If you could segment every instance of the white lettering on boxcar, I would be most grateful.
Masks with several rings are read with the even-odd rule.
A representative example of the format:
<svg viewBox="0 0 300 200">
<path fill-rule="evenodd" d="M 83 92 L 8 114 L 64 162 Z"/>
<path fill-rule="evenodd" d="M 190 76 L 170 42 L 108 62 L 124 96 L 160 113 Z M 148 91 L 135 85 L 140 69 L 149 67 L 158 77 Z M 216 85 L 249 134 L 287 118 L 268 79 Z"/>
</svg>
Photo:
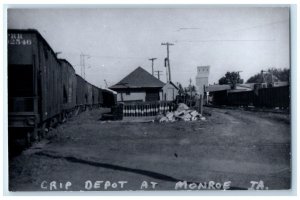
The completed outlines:
<svg viewBox="0 0 300 200">
<path fill-rule="evenodd" d="M 21 45 L 28 46 L 32 44 L 32 40 L 28 38 L 23 38 L 23 35 L 20 33 L 10 33 L 12 34 L 8 34 L 8 44 L 11 45 Z"/>
</svg>

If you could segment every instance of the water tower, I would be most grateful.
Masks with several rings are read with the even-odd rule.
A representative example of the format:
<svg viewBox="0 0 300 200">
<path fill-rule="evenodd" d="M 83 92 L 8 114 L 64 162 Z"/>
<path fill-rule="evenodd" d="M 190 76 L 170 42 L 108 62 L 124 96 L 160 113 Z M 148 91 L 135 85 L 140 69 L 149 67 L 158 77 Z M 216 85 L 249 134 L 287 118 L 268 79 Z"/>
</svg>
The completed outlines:
<svg viewBox="0 0 300 200">
<path fill-rule="evenodd" d="M 210 68 L 210 66 L 198 66 L 197 68 L 196 85 L 197 89 L 197 93 L 201 95 L 204 95 L 204 86 L 208 86 L 208 79 Z"/>
</svg>

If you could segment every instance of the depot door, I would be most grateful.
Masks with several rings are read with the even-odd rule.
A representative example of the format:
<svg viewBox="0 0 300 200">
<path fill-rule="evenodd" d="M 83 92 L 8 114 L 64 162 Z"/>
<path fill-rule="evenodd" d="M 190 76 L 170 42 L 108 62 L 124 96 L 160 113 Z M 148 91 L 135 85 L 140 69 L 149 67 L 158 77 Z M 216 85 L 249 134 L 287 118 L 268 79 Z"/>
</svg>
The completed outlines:
<svg viewBox="0 0 300 200">
<path fill-rule="evenodd" d="M 150 90 L 146 91 L 146 101 L 159 101 L 159 91 L 155 90 Z"/>
</svg>

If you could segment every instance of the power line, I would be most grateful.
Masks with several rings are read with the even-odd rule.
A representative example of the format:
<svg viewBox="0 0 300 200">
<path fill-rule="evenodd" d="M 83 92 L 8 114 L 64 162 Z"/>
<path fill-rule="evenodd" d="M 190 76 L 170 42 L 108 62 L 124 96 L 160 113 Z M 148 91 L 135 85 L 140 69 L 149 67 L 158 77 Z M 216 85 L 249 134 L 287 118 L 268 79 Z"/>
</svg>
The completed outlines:
<svg viewBox="0 0 300 200">
<path fill-rule="evenodd" d="M 111 56 L 107 55 L 109 56 L 101 55 L 93 55 L 89 54 L 89 57 L 100 58 L 109 58 L 124 59 L 144 59 L 148 57 L 139 57 L 135 56 L 137 57 L 131 56 Z M 78 53 L 72 52 L 65 52 L 62 54 L 71 55 L 78 55 Z"/>
<path fill-rule="evenodd" d="M 182 40 L 180 42 L 180 40 L 178 41 L 177 39 L 176 43 L 186 42 L 189 43 L 195 43 L 200 42 L 198 43 L 207 42 L 273 42 L 276 40 L 274 39 L 262 39 L 258 40 L 254 39 L 242 40 L 233 40 L 227 39 L 225 40 L 184 40 L 186 41 Z"/>
<path fill-rule="evenodd" d="M 252 29 L 263 28 L 269 26 L 273 26 L 271 25 L 283 23 L 288 21 L 290 20 L 278 20 L 280 21 L 275 21 L 263 24 L 253 25 L 255 26 L 250 26 L 238 29 L 225 31 L 226 32 L 218 32 L 215 34 L 211 34 L 210 37 L 213 36 L 213 37 L 218 36 L 224 35 L 225 34 L 237 32 L 250 30 Z M 274 39 L 253 39 L 237 40 L 233 39 L 221 40 L 213 40 L 207 39 L 209 40 L 205 40 L 189 41 L 191 40 L 183 41 L 178 41 L 175 43 L 180 42 L 202 42 L 270 42 L 277 41 Z M 191 30 L 191 31 L 195 30 L 195 31 L 199 30 L 203 30 L 203 28 L 193 27 L 180 27 L 177 31 L 187 31 Z"/>
<path fill-rule="evenodd" d="M 284 23 L 285 22 L 289 21 L 287 18 L 286 20 L 282 20 L 270 22 L 269 23 L 261 24 L 256 25 L 242 28 L 229 31 L 230 32 L 235 32 L 242 31 L 246 30 L 259 28 L 269 26 L 276 24 Z M 194 30 L 203 30 L 203 28 L 195 27 L 181 27 L 177 29 L 177 31 Z M 226 32 L 228 32 L 227 30 Z"/>
</svg>

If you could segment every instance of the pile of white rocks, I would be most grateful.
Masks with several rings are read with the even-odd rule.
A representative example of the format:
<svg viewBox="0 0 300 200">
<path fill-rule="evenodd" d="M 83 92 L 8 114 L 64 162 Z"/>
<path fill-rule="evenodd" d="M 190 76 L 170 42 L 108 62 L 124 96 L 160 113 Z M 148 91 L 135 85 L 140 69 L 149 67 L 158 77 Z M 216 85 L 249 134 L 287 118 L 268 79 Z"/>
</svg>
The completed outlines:
<svg viewBox="0 0 300 200">
<path fill-rule="evenodd" d="M 206 120 L 206 118 L 204 117 L 199 113 L 195 110 L 189 108 L 186 104 L 180 103 L 178 106 L 177 110 L 173 112 L 167 112 L 165 116 L 162 116 L 159 120 L 160 123 L 167 122 L 173 122 L 182 120 L 183 121 L 193 121 L 202 120 Z"/>
</svg>

